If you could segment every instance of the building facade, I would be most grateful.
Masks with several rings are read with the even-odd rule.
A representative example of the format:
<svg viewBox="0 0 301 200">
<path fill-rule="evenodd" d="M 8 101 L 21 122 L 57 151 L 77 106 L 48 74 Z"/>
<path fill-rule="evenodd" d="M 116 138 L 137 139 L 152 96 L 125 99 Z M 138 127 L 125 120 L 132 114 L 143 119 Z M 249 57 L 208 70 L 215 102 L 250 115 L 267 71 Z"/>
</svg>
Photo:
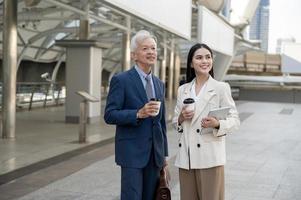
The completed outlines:
<svg viewBox="0 0 301 200">
<path fill-rule="evenodd" d="M 291 37 L 292 38 L 281 38 L 277 39 L 276 53 L 279 54 L 283 53 L 283 47 L 285 43 L 294 43 L 296 42 L 295 38 Z"/>
<path fill-rule="evenodd" d="M 268 45 L 269 25 L 269 9 L 270 1 L 268 0 L 261 0 L 259 5 L 253 18 L 250 24 L 249 37 L 252 40 L 260 40 L 261 42 L 261 50 L 265 52 L 269 51 L 268 50 Z"/>
</svg>

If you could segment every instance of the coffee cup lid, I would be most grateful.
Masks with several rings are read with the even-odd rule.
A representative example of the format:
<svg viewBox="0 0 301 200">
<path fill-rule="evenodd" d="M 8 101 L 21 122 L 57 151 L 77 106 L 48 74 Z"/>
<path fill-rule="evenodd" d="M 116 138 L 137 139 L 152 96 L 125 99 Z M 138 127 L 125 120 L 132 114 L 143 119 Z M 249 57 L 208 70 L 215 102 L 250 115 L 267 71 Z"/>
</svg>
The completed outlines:
<svg viewBox="0 0 301 200">
<path fill-rule="evenodd" d="M 160 99 L 156 98 L 151 98 L 150 101 L 160 101 Z"/>
<path fill-rule="evenodd" d="M 193 98 L 187 98 L 182 102 L 185 104 L 190 104 L 195 102 Z"/>
</svg>

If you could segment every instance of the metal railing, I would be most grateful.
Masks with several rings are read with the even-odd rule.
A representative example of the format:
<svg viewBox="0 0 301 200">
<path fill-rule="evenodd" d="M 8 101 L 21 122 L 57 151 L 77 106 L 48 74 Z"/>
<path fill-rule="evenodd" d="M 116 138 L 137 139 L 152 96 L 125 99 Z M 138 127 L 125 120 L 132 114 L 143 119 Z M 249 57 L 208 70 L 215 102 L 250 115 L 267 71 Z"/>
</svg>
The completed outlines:
<svg viewBox="0 0 301 200">
<path fill-rule="evenodd" d="M 66 96 L 65 91 L 65 87 L 64 83 L 56 82 L 57 83 L 45 82 L 18 82 L 17 84 L 16 95 L 16 105 L 18 109 L 22 109 L 27 108 L 30 110 L 34 107 L 32 106 L 39 107 L 44 107 L 49 106 L 58 105 L 65 102 L 64 101 Z M 2 83 L 0 83 L 0 107 L 2 107 Z"/>
</svg>

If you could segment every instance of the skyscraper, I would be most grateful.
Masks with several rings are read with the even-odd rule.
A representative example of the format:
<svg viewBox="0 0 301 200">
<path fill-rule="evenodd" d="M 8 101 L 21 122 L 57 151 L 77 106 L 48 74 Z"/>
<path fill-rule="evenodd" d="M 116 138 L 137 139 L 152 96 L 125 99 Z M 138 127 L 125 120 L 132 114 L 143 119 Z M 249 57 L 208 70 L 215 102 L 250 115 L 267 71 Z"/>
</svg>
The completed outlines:
<svg viewBox="0 0 301 200">
<path fill-rule="evenodd" d="M 269 24 L 269 7 L 270 3 L 269 0 L 261 0 L 256 11 L 254 16 L 251 22 L 250 27 L 249 36 L 251 40 L 261 40 L 261 50 L 263 50 L 265 52 L 269 51 L 268 50 L 268 44 Z"/>
<path fill-rule="evenodd" d="M 230 18 L 231 3 L 231 0 L 224 0 L 224 6 L 221 12 L 224 17 L 225 15 L 225 18 L 229 20 Z"/>
</svg>

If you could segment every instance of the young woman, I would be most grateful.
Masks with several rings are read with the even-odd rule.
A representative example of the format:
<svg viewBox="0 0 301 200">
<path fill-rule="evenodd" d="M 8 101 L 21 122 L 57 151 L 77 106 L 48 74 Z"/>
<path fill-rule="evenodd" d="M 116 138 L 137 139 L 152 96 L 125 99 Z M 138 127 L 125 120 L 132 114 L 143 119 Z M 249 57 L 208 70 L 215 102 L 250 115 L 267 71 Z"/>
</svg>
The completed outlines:
<svg viewBox="0 0 301 200">
<path fill-rule="evenodd" d="M 213 68 L 213 57 L 212 50 L 205 44 L 196 44 L 190 48 L 187 60 L 186 79 L 187 83 L 179 87 L 173 122 L 179 133 L 179 138 L 178 151 L 175 164 L 179 168 L 180 190 L 182 200 L 224 200 L 224 166 L 226 161 L 225 144 L 225 136 L 238 128 L 240 123 L 236 107 L 231 95 L 231 91 L 229 85 L 214 79 Z M 228 107 L 230 108 L 226 118 L 222 119 L 218 119 L 214 117 L 207 117 L 210 110 Z M 195 103 L 194 109 L 183 103 L 186 98 L 192 98 Z"/>
</svg>

